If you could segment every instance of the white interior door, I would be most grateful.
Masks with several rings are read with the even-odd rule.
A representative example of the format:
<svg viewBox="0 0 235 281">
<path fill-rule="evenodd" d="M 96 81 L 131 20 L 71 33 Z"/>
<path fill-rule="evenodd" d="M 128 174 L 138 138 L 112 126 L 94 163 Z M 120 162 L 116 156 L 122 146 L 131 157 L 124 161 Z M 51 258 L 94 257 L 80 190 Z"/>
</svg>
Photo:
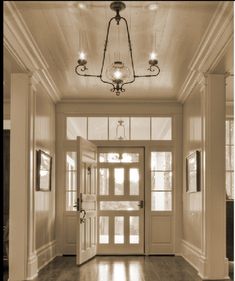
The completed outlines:
<svg viewBox="0 0 235 281">
<path fill-rule="evenodd" d="M 78 136 L 77 141 L 77 155 L 78 163 L 77 168 L 77 192 L 78 196 L 77 205 L 77 225 L 76 246 L 77 264 L 79 265 L 88 260 L 96 255 L 97 247 L 97 150 L 96 146 L 92 143 Z"/>
<path fill-rule="evenodd" d="M 98 177 L 98 223 L 98 254 L 144 254 L 144 169 L 144 152 L 142 148 L 122 148 L 99 148 Z"/>
</svg>

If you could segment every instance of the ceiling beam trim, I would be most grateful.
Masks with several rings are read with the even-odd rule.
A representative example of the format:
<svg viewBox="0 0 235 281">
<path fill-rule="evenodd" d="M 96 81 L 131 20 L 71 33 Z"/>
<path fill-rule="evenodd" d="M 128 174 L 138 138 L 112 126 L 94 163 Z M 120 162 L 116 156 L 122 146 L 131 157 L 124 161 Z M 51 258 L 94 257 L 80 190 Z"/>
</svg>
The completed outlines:
<svg viewBox="0 0 235 281">
<path fill-rule="evenodd" d="M 8 1 L 4 3 L 4 45 L 9 51 L 22 69 L 22 70 L 30 72 L 35 73 L 40 80 L 45 89 L 55 102 L 60 100 L 61 95 L 52 78 L 48 70 L 49 67 L 47 63 L 35 41 L 26 24 L 23 19 L 14 2 Z"/>
<path fill-rule="evenodd" d="M 233 39 L 233 4 L 228 1 L 221 1 L 218 6 L 203 37 L 199 46 L 189 66 L 189 72 L 177 96 L 178 101 L 183 103 L 189 95 L 197 82 L 202 73 L 210 73 L 213 71 L 217 64 L 224 54 L 228 45 L 230 44 Z"/>
</svg>

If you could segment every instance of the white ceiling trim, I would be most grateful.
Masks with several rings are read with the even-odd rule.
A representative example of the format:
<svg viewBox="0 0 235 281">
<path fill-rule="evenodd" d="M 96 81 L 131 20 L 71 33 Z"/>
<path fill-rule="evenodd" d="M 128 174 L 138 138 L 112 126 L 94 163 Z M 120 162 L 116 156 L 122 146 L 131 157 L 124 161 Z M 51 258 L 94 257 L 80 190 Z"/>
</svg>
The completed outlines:
<svg viewBox="0 0 235 281">
<path fill-rule="evenodd" d="M 116 98 L 110 99 L 86 99 L 66 98 L 64 99 L 62 98 L 59 103 L 76 103 L 80 104 L 85 103 L 92 103 L 101 104 L 110 103 L 115 104 L 124 103 L 128 104 L 128 103 L 132 104 L 135 103 L 140 104 L 138 103 L 144 104 L 163 103 L 180 103 L 175 99 L 163 99 L 159 100 L 153 99 L 119 99 L 121 98 L 114 99 Z"/>
<path fill-rule="evenodd" d="M 221 1 L 218 6 L 203 37 L 199 46 L 189 66 L 189 72 L 177 96 L 178 101 L 183 103 L 191 92 L 195 84 L 198 80 L 201 73 L 208 73 L 212 72 L 221 58 L 225 51 L 227 47 L 233 39 L 233 6 L 231 2 L 227 1 Z"/>
<path fill-rule="evenodd" d="M 22 70 L 31 72 L 36 74 L 39 80 L 45 88 L 48 93 L 55 102 L 60 100 L 61 95 L 52 78 L 49 73 L 48 69 L 48 65 L 28 28 L 23 19 L 14 2 L 9 1 L 4 3 L 4 45 L 9 51 L 22 69 Z"/>
</svg>

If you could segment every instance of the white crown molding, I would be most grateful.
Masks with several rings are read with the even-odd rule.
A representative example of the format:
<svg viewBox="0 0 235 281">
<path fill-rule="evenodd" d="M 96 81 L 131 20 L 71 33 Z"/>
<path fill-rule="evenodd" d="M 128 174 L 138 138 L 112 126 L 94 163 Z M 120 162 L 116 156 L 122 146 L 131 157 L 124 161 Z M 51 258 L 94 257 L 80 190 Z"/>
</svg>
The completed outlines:
<svg viewBox="0 0 235 281">
<path fill-rule="evenodd" d="M 57 87 L 50 75 L 48 71 L 43 70 L 41 71 L 37 71 L 33 73 L 34 79 L 38 81 L 43 88 L 52 99 L 55 103 L 61 100 L 60 95 L 58 92 Z"/>
<path fill-rule="evenodd" d="M 198 75 L 205 73 L 212 73 L 217 64 L 224 54 L 226 50 L 228 45 L 232 42 L 233 38 L 233 6 L 232 2 L 228 1 L 220 1 L 220 2 L 216 10 L 204 35 L 198 48 L 193 57 L 189 66 L 189 72 L 177 96 L 177 100 L 183 103 L 191 92 L 195 84 L 198 80 Z"/>
<path fill-rule="evenodd" d="M 88 99 L 66 98 L 62 98 L 59 103 L 60 104 L 72 103 L 76 103 L 80 104 L 84 103 L 107 104 L 123 104 L 121 103 L 128 104 L 140 104 L 138 103 L 145 104 L 151 104 L 172 103 L 176 104 L 175 103 L 179 104 L 179 101 L 176 99 L 166 99 L 162 100 L 152 99 L 125 99 L 123 98 L 119 99 L 112 98 L 114 99 L 91 99 L 93 98 Z"/>
<path fill-rule="evenodd" d="M 27 71 L 32 73 L 36 75 L 44 87 L 47 92 L 52 98 L 56 102 L 60 100 L 61 95 L 52 78 L 48 70 L 48 65 L 28 28 L 24 21 L 22 16 L 18 10 L 15 3 L 7 0 L 4 4 L 4 45 L 7 49 L 12 55 L 23 71 Z"/>
</svg>

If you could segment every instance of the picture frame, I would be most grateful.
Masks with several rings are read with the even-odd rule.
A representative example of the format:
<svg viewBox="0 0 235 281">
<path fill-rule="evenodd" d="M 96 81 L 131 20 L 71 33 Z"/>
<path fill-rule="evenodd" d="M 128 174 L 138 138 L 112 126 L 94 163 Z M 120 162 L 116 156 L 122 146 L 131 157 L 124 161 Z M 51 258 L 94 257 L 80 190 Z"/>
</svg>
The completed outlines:
<svg viewBox="0 0 235 281">
<path fill-rule="evenodd" d="M 36 153 L 36 191 L 51 191 L 51 180 L 52 162 L 52 157 L 48 154 L 45 152 L 41 150 L 37 150 Z"/>
<path fill-rule="evenodd" d="M 200 161 L 201 155 L 199 150 L 195 150 L 195 151 L 186 157 L 186 191 L 189 192 L 197 192 L 201 191 L 201 168 Z"/>
</svg>

